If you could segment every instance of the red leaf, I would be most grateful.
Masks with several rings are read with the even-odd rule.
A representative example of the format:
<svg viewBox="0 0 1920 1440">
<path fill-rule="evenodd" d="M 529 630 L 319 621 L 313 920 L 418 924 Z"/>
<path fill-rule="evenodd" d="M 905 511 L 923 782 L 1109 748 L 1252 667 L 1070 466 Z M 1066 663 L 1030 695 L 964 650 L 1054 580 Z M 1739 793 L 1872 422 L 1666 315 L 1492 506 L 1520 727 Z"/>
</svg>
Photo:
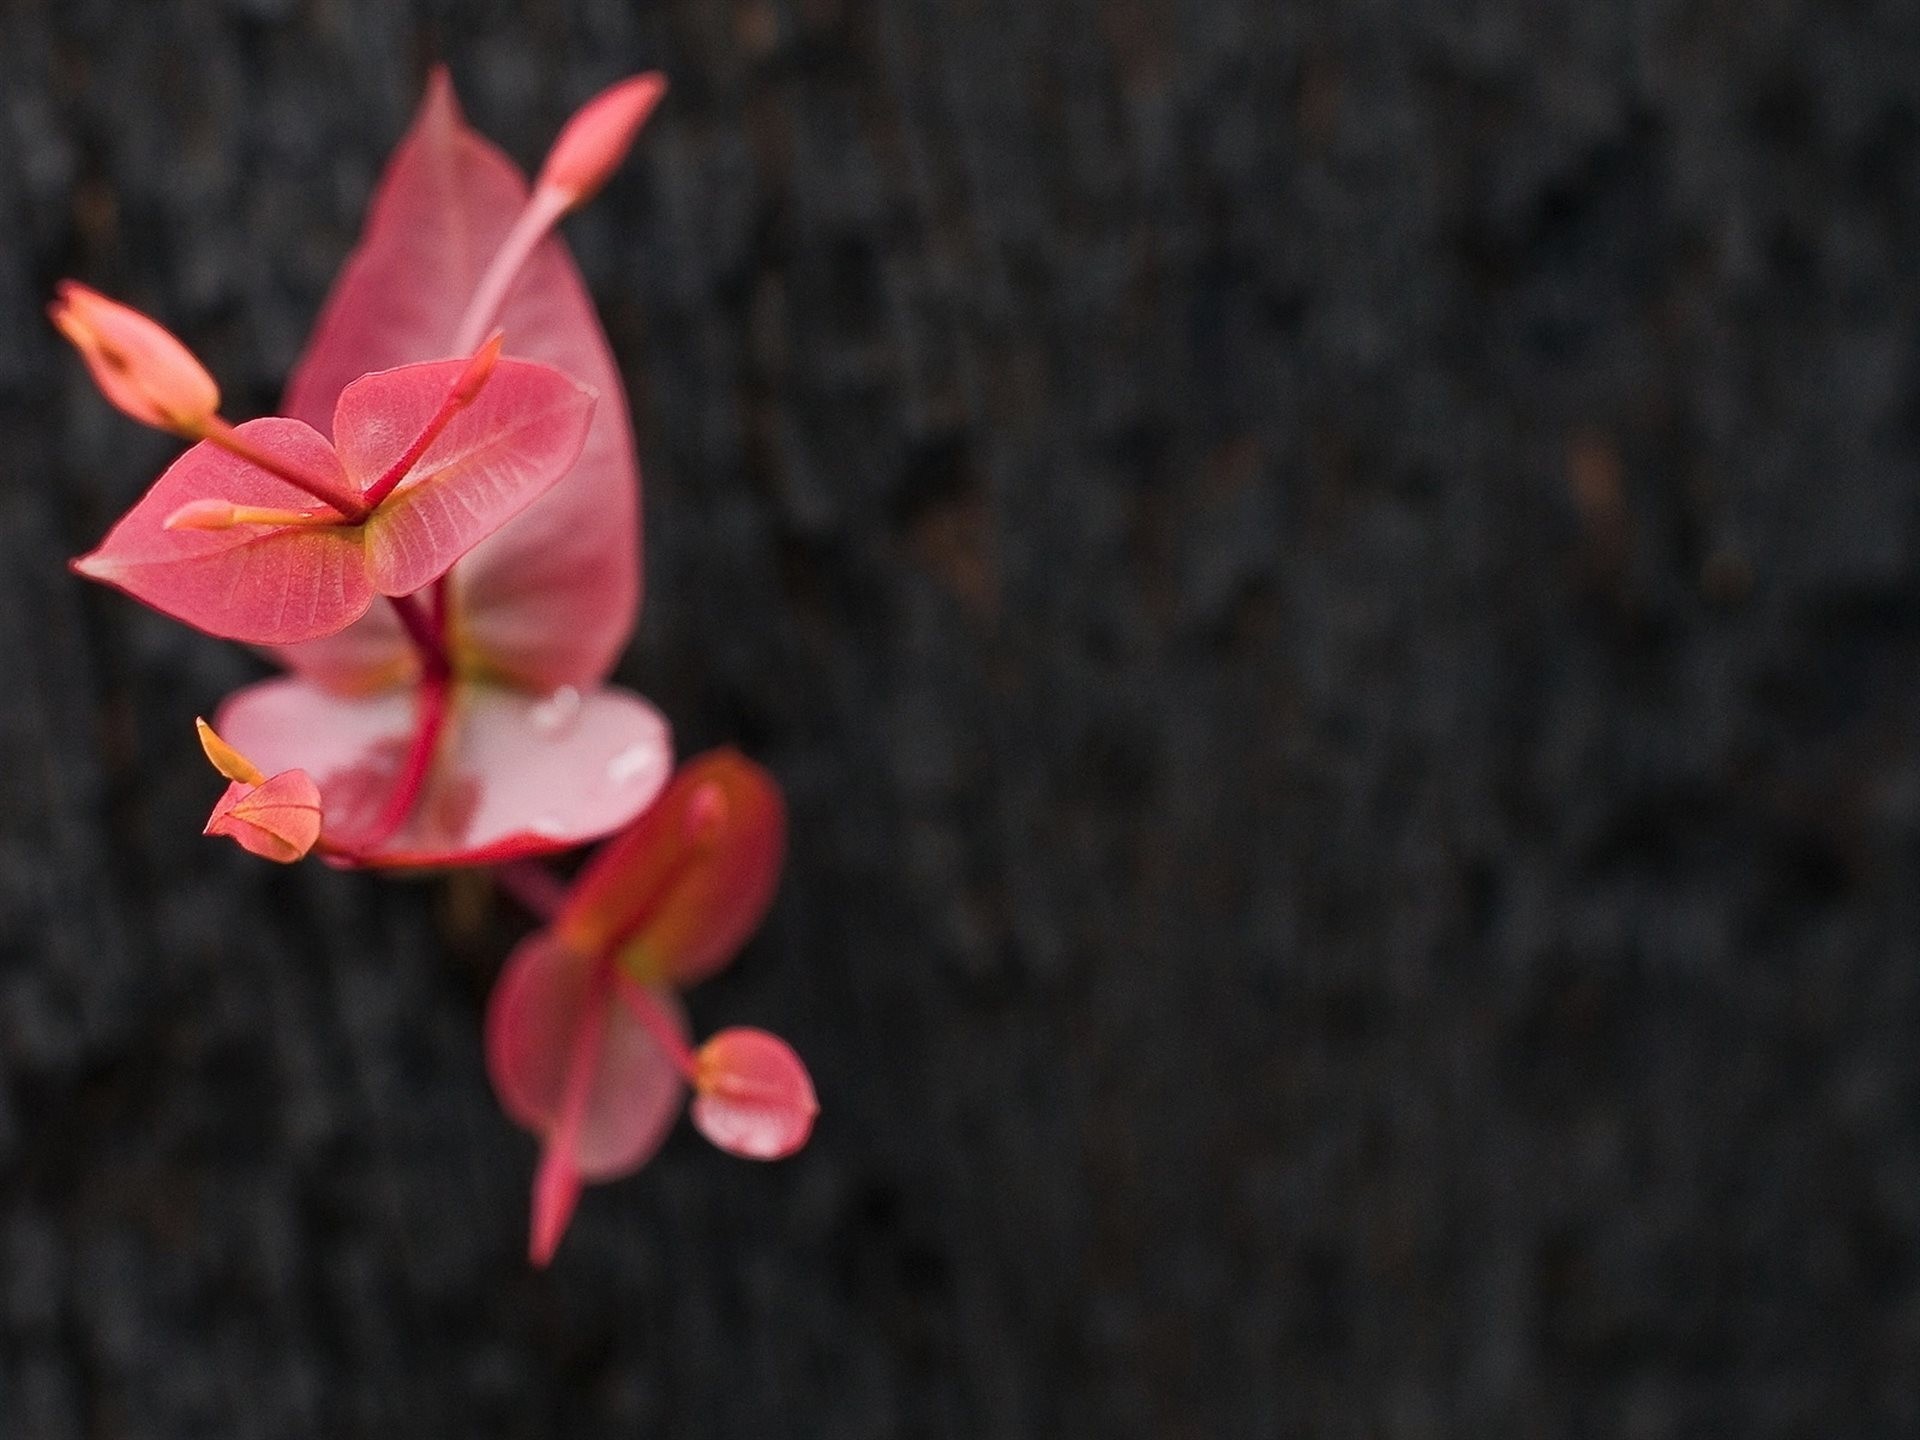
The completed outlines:
<svg viewBox="0 0 1920 1440">
<path fill-rule="evenodd" d="M 562 480 L 580 452 L 594 406 L 594 394 L 550 366 L 502 359 L 474 400 L 453 417 L 366 523 L 367 566 L 375 590 L 388 595 L 409 595 L 434 581 L 456 561 Z M 404 367 L 362 377 L 341 392 L 333 429 L 340 460 L 356 491 L 364 491 L 403 458 L 409 446 L 441 410 L 450 389 L 467 368 L 464 361 L 452 360 Z"/>
<path fill-rule="evenodd" d="M 358 527 L 237 525 L 222 529 L 167 529 L 165 522 L 191 504 L 211 497 L 269 510 L 313 510 L 312 497 L 287 482 L 204 441 L 182 455 L 112 530 L 97 549 L 73 563 L 79 572 L 118 587 L 156 609 L 214 635 L 259 644 L 284 644 L 334 634 L 362 615 L 373 601 Z M 293 419 L 267 418 L 238 426 L 238 434 L 250 445 L 302 471 L 345 485 L 333 448 L 307 425 Z"/>
<path fill-rule="evenodd" d="M 595 985 L 594 964 L 541 931 L 525 941 L 511 955 L 490 998 L 486 1022 L 488 1069 L 503 1107 L 519 1124 L 544 1137 L 561 1117 L 569 1066 L 591 1004 L 605 1011 L 604 1034 L 593 1073 L 592 1098 L 579 1133 L 575 1161 L 584 1179 L 606 1180 L 638 1169 L 664 1143 L 684 1095 L 685 1081 L 674 1061 L 625 1007 L 614 1003 L 611 984 Z M 677 1001 L 663 991 L 654 995 L 684 1040 L 688 1027 Z"/>
<path fill-rule="evenodd" d="M 811 1081 L 803 1063 L 785 1042 L 759 1029 L 737 1027 L 720 1032 L 699 1048 L 696 1061 L 696 1094 L 690 1110 L 694 1123 L 715 1146 L 745 1158 L 772 1160 L 792 1155 L 806 1144 L 819 1109 Z"/>
<path fill-rule="evenodd" d="M 720 749 L 684 763 L 660 797 L 631 828 L 596 855 L 583 870 L 555 927 L 575 946 L 589 952 L 617 945 L 627 972 L 647 982 L 670 981 L 684 989 L 727 965 L 762 920 L 776 889 L 784 851 L 785 813 L 778 785 L 765 770 L 731 749 Z"/>
<path fill-rule="evenodd" d="M 455 688 L 447 733 L 419 803 L 399 830 L 356 860 L 371 866 L 406 867 L 488 864 L 573 847 L 616 830 L 654 798 L 671 768 L 671 734 L 657 710 L 626 691 L 606 687 L 582 696 L 564 690 L 543 699 L 494 686 L 466 683 Z M 255 684 L 229 697 L 216 720 L 220 734 L 266 771 L 305 768 L 319 786 L 328 819 L 328 840 L 351 851 L 356 830 L 364 833 L 382 812 L 400 769 L 416 719 L 413 690 L 396 689 L 365 697 L 341 696 L 297 677 Z"/>
<path fill-rule="evenodd" d="M 678 1065 L 624 1006 L 614 1004 L 611 963 L 583 957 L 541 932 L 521 944 L 509 958 L 490 999 L 486 1022 L 488 1072 L 503 1109 L 546 1142 L 535 1186 L 531 1258 L 543 1266 L 554 1251 L 572 1213 L 581 1182 L 615 1178 L 639 1169 L 664 1143 L 680 1107 L 685 1083 Z M 656 1005 L 685 1045 L 686 1019 L 671 997 L 662 995 Z"/>
<path fill-rule="evenodd" d="M 495 670 L 535 689 L 596 683 L 608 674 L 632 631 L 639 597 L 638 479 L 623 388 L 587 292 L 562 242 L 551 236 L 536 247 L 494 322 L 505 332 L 507 354 L 547 362 L 600 395 L 580 457 L 567 477 L 459 564 L 456 597 L 461 640 Z M 358 247 L 346 265 L 286 394 L 285 411 L 324 429 L 344 388 L 363 374 L 452 353 L 465 306 L 529 194 L 514 164 L 465 124 L 444 71 L 436 73 L 414 124 L 387 167 Z M 358 669 L 375 646 L 350 633 L 287 662 L 316 676 Z"/>
</svg>

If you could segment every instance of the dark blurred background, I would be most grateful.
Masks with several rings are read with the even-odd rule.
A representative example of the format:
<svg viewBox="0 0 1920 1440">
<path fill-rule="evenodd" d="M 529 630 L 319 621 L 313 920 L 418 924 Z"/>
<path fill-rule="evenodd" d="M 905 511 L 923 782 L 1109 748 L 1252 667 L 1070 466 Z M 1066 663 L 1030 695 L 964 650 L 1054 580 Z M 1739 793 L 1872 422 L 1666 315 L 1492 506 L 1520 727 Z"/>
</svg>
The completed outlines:
<svg viewBox="0 0 1920 1440">
<path fill-rule="evenodd" d="M 1894 0 L 1403 3 L 1399 0 L 446 0 L 0 1 L 0 1429 L 23 1440 L 126 1437 L 1064 1437 L 1909 1436 L 1920 1432 L 1920 569 L 1920 7 Z M 789 787 L 793 854 L 776 913 L 732 972 L 694 997 L 696 1022 L 777 1028 L 809 1058 L 826 1108 L 812 1148 L 777 1168 L 728 1160 L 683 1129 L 643 1175 L 592 1193 L 551 1273 L 522 1263 L 531 1142 L 498 1114 L 481 1069 L 479 1010 L 522 920 L 427 885 L 268 866 L 196 834 L 216 790 L 189 723 L 263 666 L 64 573 L 177 448 L 111 413 L 41 315 L 52 282 L 71 273 L 155 312 L 201 351 L 242 415 L 268 412 L 434 58 L 448 60 L 474 123 L 531 165 L 574 104 L 624 72 L 664 67 L 675 89 L 629 166 L 569 232 L 629 377 L 645 472 L 650 598 L 622 678 L 659 701 L 691 751 L 737 742 Z"/>
</svg>

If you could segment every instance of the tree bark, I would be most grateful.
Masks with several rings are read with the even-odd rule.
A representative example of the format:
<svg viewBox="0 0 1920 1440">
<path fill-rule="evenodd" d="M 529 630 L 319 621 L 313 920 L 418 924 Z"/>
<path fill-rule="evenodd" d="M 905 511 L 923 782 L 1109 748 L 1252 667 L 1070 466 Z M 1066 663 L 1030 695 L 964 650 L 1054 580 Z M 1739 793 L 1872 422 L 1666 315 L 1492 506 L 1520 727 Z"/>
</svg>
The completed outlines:
<svg viewBox="0 0 1920 1440">
<path fill-rule="evenodd" d="M 940 1437 L 1904 1436 L 1919 1430 L 1920 586 L 1916 565 L 1920 18 L 1893 0 L 1825 7 L 1321 0 L 739 0 L 720 4 L 0 1 L 0 1431 L 27 1437 Z M 196 835 L 217 790 L 190 723 L 262 665 L 65 573 L 173 453 L 101 404 L 39 312 L 68 273 L 154 312 L 203 354 L 241 416 L 268 412 L 434 58 L 448 60 L 474 123 L 531 165 L 571 107 L 618 74 L 658 65 L 675 87 L 632 162 L 569 232 L 630 378 L 645 477 L 648 608 L 621 677 L 663 706 L 686 752 L 738 743 L 789 788 L 793 853 L 773 918 L 729 974 L 692 997 L 695 1023 L 780 1029 L 813 1066 L 824 1115 L 803 1157 L 759 1168 L 712 1153 L 685 1127 L 641 1176 L 590 1192 L 551 1272 L 523 1264 L 532 1146 L 495 1108 L 482 1069 L 478 1019 L 493 972 L 526 921 L 471 889 L 267 865 Z"/>
</svg>

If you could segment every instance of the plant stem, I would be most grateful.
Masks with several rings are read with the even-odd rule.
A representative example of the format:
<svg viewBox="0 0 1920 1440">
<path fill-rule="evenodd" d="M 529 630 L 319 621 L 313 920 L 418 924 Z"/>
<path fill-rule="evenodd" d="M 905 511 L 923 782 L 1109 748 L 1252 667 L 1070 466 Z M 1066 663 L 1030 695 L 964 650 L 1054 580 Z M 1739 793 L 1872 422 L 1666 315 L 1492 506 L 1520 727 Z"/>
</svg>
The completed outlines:
<svg viewBox="0 0 1920 1440">
<path fill-rule="evenodd" d="M 452 674 L 452 664 L 444 643 L 444 626 L 430 614 L 415 595 L 387 597 L 420 657 L 423 675 L 438 674 L 444 677 Z"/>
<path fill-rule="evenodd" d="M 393 837 L 413 812 L 423 791 L 449 712 L 450 676 L 430 671 L 423 675 L 418 690 L 418 709 L 411 743 L 386 804 L 366 835 L 355 839 L 356 847 L 366 852 L 375 849 Z"/>
<path fill-rule="evenodd" d="M 371 509 L 361 498 L 337 483 L 294 467 L 252 445 L 233 426 L 217 415 L 207 422 L 201 433 L 202 438 L 244 461 L 262 469 L 338 511 L 343 519 L 352 523 L 364 521 Z"/>
<path fill-rule="evenodd" d="M 551 923 L 558 915 L 566 902 L 567 890 L 565 883 L 544 865 L 532 860 L 518 860 L 495 867 L 493 873 L 496 884 L 541 921 Z"/>
<path fill-rule="evenodd" d="M 541 186 L 533 191 L 483 275 L 461 319 L 452 347 L 453 353 L 466 354 L 475 349 L 490 330 L 509 291 L 531 253 L 569 207 L 565 194 Z"/>
</svg>

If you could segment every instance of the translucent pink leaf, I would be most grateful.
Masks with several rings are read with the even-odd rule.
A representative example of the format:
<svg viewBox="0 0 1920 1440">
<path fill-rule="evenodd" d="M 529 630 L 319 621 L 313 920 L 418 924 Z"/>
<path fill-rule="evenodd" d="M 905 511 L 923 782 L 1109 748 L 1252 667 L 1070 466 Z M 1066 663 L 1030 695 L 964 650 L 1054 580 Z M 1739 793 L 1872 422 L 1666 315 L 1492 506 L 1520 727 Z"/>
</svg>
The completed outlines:
<svg viewBox="0 0 1920 1440">
<path fill-rule="evenodd" d="M 763 768 L 731 749 L 719 749 L 685 762 L 657 801 L 628 830 L 603 849 L 584 867 L 554 928 L 587 952 L 616 944 L 627 972 L 649 982 L 668 981 L 684 989 L 727 965 L 763 919 L 775 891 L 784 854 L 785 812 L 779 786 Z"/>
<path fill-rule="evenodd" d="M 390 604 L 375 604 L 354 624 L 335 635 L 271 650 L 270 655 L 295 673 L 341 695 L 370 695 L 411 681 L 418 674 L 418 656 Z"/>
<path fill-rule="evenodd" d="M 607 676 L 632 631 L 639 600 L 638 480 L 623 386 L 583 283 L 562 242 L 550 236 L 534 250 L 494 322 L 505 331 L 507 354 L 549 363 L 600 395 L 581 454 L 568 477 L 463 560 L 453 574 L 461 637 L 496 671 L 533 688 L 592 685 Z M 381 179 L 358 249 L 351 255 L 288 389 L 285 411 L 323 429 L 331 424 L 338 395 L 361 374 L 452 354 L 466 304 L 528 195 L 526 181 L 513 163 L 465 124 L 444 71 L 435 73 L 420 112 Z M 348 672 L 362 664 L 371 646 L 348 634 L 287 662 L 316 677 Z"/>
<path fill-rule="evenodd" d="M 649 704 L 622 689 L 602 688 L 583 696 L 566 689 L 542 698 L 494 686 L 468 683 L 455 690 L 444 740 L 419 803 L 399 830 L 355 859 L 382 868 L 486 864 L 564 849 L 598 838 L 624 825 L 656 796 L 671 769 L 671 737 L 663 718 Z M 221 735 L 266 771 L 305 768 L 322 791 L 329 843 L 352 851 L 356 832 L 365 833 L 381 814 L 399 774 L 416 719 L 414 692 L 405 687 L 363 697 L 338 695 L 300 678 L 284 678 L 258 683 L 229 697 L 216 720 Z"/>
<path fill-rule="evenodd" d="M 611 1179 L 638 1169 L 656 1152 L 669 1134 L 685 1091 L 679 1067 L 625 1007 L 613 1003 L 612 965 L 580 956 L 541 931 L 521 944 L 509 959 L 491 996 L 485 1024 L 488 1073 L 504 1110 L 545 1142 L 534 1194 L 531 1258 L 542 1266 L 550 1258 L 570 1218 L 582 1182 Z M 656 1008 L 685 1045 L 685 1017 L 671 996 L 658 996 Z"/>
<path fill-rule="evenodd" d="M 685 1094 L 685 1081 L 672 1059 L 624 1007 L 614 1003 L 611 985 L 594 985 L 595 962 L 572 951 L 542 931 L 523 942 L 508 959 L 489 1002 L 485 1031 L 489 1072 L 502 1106 L 517 1123 L 544 1136 L 560 1117 L 570 1061 L 591 1001 L 606 1010 L 605 1033 L 594 1074 L 593 1097 L 579 1136 L 575 1161 L 584 1179 L 605 1180 L 638 1169 L 664 1143 Z M 685 1041 L 687 1026 L 683 1010 L 670 994 L 656 991 L 655 998 Z"/>
<path fill-rule="evenodd" d="M 409 595 L 435 580 L 478 543 L 521 512 L 563 478 L 581 451 L 594 407 L 594 394 L 550 366 L 519 360 L 501 360 L 475 399 L 452 418 L 366 523 L 367 564 L 374 587 L 382 594 Z M 440 412 L 467 362 L 449 359 L 362 376 L 341 392 L 332 429 L 340 460 L 356 491 L 364 491 L 404 461 L 410 446 Z"/>
<path fill-rule="evenodd" d="M 305 773 L 297 770 L 276 774 L 257 783 L 231 781 L 209 817 L 204 834 L 228 837 L 255 855 L 280 863 L 292 863 L 307 855 L 322 834 L 322 811 L 319 790 Z"/>
<path fill-rule="evenodd" d="M 223 529 L 167 529 L 165 521 L 190 505 L 210 498 L 279 511 L 315 509 L 311 495 L 206 441 L 182 454 L 94 551 L 73 563 L 78 572 L 116 586 L 156 609 L 214 635 L 257 644 L 286 644 L 340 632 L 369 608 L 372 598 L 358 527 L 238 525 Z M 238 434 L 252 447 L 336 484 L 344 482 L 333 448 L 308 426 L 294 419 L 268 418 L 238 426 Z"/>
<path fill-rule="evenodd" d="M 719 1032 L 698 1049 L 696 1092 L 690 1111 L 695 1124 L 714 1145 L 737 1156 L 766 1160 L 781 1159 L 798 1151 L 807 1141 L 819 1109 L 809 1074 L 793 1050 L 781 1039 L 758 1029 L 737 1027 Z"/>
</svg>

